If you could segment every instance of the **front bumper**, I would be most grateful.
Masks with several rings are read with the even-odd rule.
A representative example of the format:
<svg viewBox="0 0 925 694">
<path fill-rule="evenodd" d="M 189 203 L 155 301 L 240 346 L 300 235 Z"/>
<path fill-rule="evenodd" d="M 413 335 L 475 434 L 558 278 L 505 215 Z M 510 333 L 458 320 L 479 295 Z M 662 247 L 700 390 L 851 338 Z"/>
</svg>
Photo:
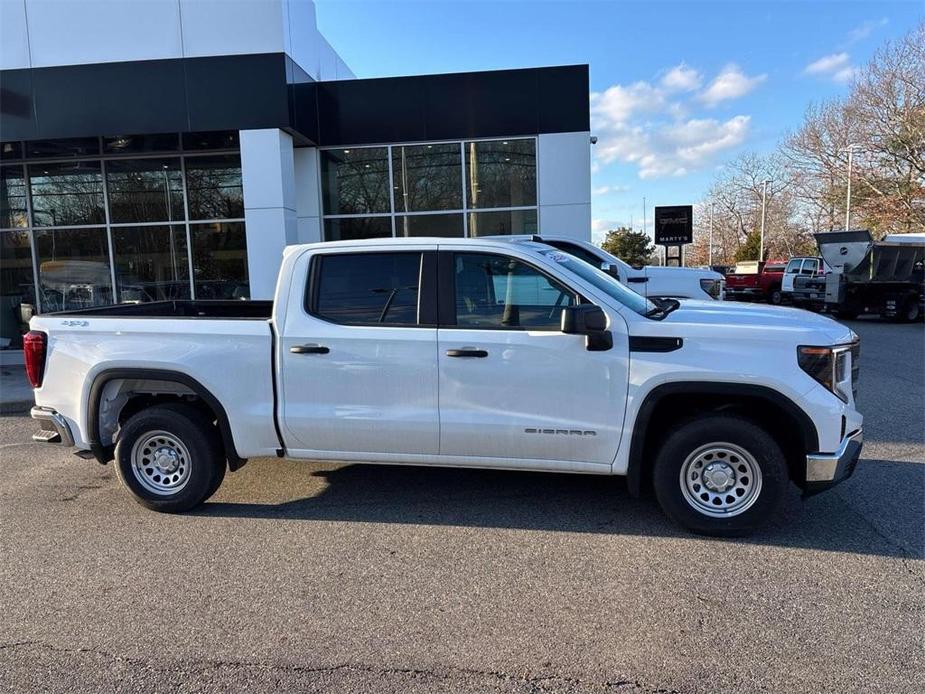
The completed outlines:
<svg viewBox="0 0 925 694">
<path fill-rule="evenodd" d="M 844 438 L 836 451 L 832 453 L 812 453 L 807 455 L 804 494 L 811 494 L 823 491 L 832 487 L 851 476 L 859 459 L 863 444 L 863 431 L 859 429 Z"/>
<path fill-rule="evenodd" d="M 59 444 L 69 447 L 74 446 L 74 440 L 67 422 L 64 417 L 52 409 L 36 406 L 31 409 L 30 413 L 31 417 L 40 423 L 40 429 L 32 435 L 32 439 L 37 442 Z"/>
</svg>

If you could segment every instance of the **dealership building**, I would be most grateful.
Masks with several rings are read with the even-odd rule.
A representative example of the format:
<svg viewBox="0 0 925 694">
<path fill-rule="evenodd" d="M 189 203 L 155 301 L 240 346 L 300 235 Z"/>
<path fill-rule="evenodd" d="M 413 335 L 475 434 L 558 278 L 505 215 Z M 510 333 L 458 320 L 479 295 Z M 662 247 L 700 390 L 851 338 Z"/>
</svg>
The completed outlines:
<svg viewBox="0 0 925 694">
<path fill-rule="evenodd" d="M 358 78 L 317 29 L 314 4 L 308 0 L 147 0 L 143 2 L 4 0 L 0 4 L 0 329 L 0 345 L 17 346 L 24 315 L 114 303 L 172 299 L 271 298 L 283 247 L 295 243 L 391 236 L 471 237 L 498 234 L 549 233 L 590 238 L 590 155 L 588 67 L 583 65 L 369 79 Z"/>
</svg>

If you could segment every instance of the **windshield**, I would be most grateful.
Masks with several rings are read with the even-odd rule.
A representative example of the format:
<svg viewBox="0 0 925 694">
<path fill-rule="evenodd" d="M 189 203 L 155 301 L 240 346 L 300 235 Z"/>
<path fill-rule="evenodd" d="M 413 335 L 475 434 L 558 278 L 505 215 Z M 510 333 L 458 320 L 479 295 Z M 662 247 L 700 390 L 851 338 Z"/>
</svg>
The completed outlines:
<svg viewBox="0 0 925 694">
<path fill-rule="evenodd" d="M 540 251 L 540 254 L 564 267 L 571 272 L 620 303 L 641 315 L 647 315 L 659 309 L 655 304 L 625 286 L 611 276 L 591 265 L 557 249 L 551 248 L 547 250 Z"/>
</svg>

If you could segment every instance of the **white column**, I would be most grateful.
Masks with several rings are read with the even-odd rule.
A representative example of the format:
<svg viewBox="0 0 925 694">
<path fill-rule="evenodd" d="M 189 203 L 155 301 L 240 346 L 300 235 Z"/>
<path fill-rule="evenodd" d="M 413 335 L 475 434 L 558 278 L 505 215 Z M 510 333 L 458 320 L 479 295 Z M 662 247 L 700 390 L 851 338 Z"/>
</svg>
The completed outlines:
<svg viewBox="0 0 925 694">
<path fill-rule="evenodd" d="M 577 239 L 588 241 L 591 236 L 591 160 L 589 132 L 539 134 L 537 145 L 537 167 L 539 199 L 539 233 L 568 236 Z"/>
<path fill-rule="evenodd" d="M 272 299 L 284 247 L 295 240 L 297 235 L 295 181 L 292 137 L 278 129 L 240 130 L 240 138 L 248 265 L 251 299 Z"/>
<path fill-rule="evenodd" d="M 314 243 L 322 240 L 319 168 L 319 150 L 314 147 L 302 147 L 294 149 L 296 197 L 297 231 L 296 238 L 290 243 Z"/>
</svg>

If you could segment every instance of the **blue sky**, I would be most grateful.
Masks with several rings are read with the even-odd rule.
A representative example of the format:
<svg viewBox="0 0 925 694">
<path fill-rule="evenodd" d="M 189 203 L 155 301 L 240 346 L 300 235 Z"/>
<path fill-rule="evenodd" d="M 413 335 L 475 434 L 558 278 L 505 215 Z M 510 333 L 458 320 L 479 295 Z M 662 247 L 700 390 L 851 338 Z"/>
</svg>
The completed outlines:
<svg viewBox="0 0 925 694">
<path fill-rule="evenodd" d="M 359 77 L 366 77 L 588 63 L 591 77 L 592 133 L 598 136 L 592 168 L 592 212 L 597 230 L 633 221 L 636 228 L 642 227 L 642 196 L 646 196 L 650 229 L 653 205 L 694 203 L 702 197 L 719 165 L 743 151 L 766 151 L 800 123 L 808 104 L 845 93 L 853 67 L 864 63 L 885 40 L 902 36 L 925 17 L 925 1 L 897 2 L 545 2 L 436 0 L 411 2 L 317 1 L 318 27 Z"/>
</svg>

